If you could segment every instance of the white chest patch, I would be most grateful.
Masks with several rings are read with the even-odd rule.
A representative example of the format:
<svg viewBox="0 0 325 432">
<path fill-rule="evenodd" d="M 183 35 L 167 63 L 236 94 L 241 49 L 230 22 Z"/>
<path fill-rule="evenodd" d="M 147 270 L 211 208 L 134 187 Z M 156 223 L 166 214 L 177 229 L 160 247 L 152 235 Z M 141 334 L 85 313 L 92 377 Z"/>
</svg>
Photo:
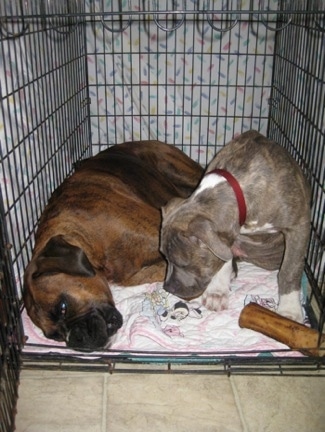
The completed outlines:
<svg viewBox="0 0 325 432">
<path fill-rule="evenodd" d="M 226 180 L 224 177 L 217 174 L 210 174 L 205 176 L 204 176 L 200 183 L 200 184 L 194 193 L 193 196 L 195 196 L 199 194 L 205 190 L 213 188 L 219 184 L 225 182 Z"/>
<path fill-rule="evenodd" d="M 258 225 L 258 221 L 253 221 L 241 227 L 240 232 L 242 234 L 262 233 L 274 233 L 278 232 L 271 223 L 267 223 L 263 225 Z"/>
</svg>

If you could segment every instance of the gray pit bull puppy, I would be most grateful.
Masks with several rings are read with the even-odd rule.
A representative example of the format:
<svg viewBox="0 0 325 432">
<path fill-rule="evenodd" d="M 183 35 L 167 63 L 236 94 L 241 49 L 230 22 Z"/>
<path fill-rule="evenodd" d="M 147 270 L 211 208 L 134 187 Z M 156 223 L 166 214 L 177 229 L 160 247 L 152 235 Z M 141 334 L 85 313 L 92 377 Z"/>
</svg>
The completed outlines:
<svg viewBox="0 0 325 432">
<path fill-rule="evenodd" d="M 299 322 L 303 322 L 303 313 L 300 300 L 301 279 L 304 266 L 304 261 L 310 230 L 310 188 L 299 166 L 284 148 L 255 131 L 248 131 L 234 139 L 220 151 L 208 166 L 206 172 L 198 186 L 189 198 L 183 199 L 179 198 L 173 199 L 162 209 L 161 251 L 167 260 L 168 266 L 163 289 L 185 299 L 201 297 L 202 302 L 209 310 L 218 311 L 227 308 L 230 281 L 234 274 L 234 262 L 239 259 L 270 270 L 278 269 L 279 300 L 278 313 Z"/>
</svg>

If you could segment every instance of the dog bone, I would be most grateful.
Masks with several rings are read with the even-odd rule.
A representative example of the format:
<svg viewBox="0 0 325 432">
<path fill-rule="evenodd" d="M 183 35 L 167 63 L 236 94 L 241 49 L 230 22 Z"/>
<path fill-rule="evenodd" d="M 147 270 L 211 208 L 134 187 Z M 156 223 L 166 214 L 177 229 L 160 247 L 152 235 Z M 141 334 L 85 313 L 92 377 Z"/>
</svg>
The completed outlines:
<svg viewBox="0 0 325 432">
<path fill-rule="evenodd" d="M 255 303 L 248 303 L 243 309 L 239 318 L 239 326 L 242 328 L 246 328 L 257 331 L 278 341 L 285 344 L 291 348 L 300 351 L 305 355 L 312 356 L 321 357 L 325 356 L 325 334 L 321 334 L 317 331 L 278 314 Z"/>
</svg>

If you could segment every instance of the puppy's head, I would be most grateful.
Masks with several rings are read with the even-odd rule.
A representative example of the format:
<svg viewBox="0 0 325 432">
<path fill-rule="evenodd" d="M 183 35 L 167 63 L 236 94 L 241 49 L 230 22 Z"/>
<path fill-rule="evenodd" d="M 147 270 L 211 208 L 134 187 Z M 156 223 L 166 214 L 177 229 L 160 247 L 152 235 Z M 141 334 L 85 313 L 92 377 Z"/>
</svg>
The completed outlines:
<svg viewBox="0 0 325 432">
<path fill-rule="evenodd" d="M 106 347 L 110 344 L 111 338 L 123 324 L 122 316 L 116 308 L 105 276 L 94 269 L 83 251 L 78 247 L 67 243 L 62 236 L 56 236 L 51 239 L 40 253 L 35 256 L 25 270 L 24 291 L 24 300 L 27 311 L 33 322 L 41 328 L 46 337 L 60 341 L 65 341 L 68 347 L 89 351 Z"/>
<path fill-rule="evenodd" d="M 217 230 L 216 225 L 203 214 L 198 213 L 199 209 L 191 204 L 186 200 L 175 199 L 170 201 L 162 210 L 162 224 L 160 244 L 160 248 L 168 263 L 167 272 L 164 284 L 164 289 L 169 292 L 184 299 L 190 299 L 200 296 L 205 290 L 211 281 L 213 277 L 221 268 L 225 262 L 230 260 L 234 255 L 234 250 L 232 244 L 232 238 L 230 234 L 226 232 L 221 232 Z"/>
</svg>

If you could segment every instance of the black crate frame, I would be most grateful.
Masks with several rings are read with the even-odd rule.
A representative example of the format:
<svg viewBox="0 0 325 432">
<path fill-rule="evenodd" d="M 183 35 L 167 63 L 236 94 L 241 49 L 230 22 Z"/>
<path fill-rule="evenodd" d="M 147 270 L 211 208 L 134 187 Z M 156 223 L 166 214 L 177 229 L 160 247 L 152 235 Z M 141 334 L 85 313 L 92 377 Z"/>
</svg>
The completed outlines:
<svg viewBox="0 0 325 432">
<path fill-rule="evenodd" d="M 0 5 L 0 53 L 6 62 L 4 52 L 7 43 L 16 46 L 11 55 L 19 63 L 21 50 L 36 47 L 40 53 L 49 52 L 61 59 L 57 65 L 42 60 L 31 62 L 31 78 L 17 74 L 14 81 L 11 76 L 1 83 L 1 112 L 4 119 L 8 111 L 10 99 L 16 105 L 22 99 L 34 98 L 36 118 L 15 136 L 15 130 L 25 121 L 19 112 L 5 122 L 5 140 L 1 154 L 2 162 L 11 159 L 18 166 L 23 164 L 27 153 L 36 150 L 34 136 L 38 135 L 46 142 L 49 133 L 55 134 L 55 127 L 61 131 L 57 147 L 44 146 L 46 157 L 35 161 L 32 176 L 28 176 L 15 193 L 11 205 L 7 189 L 0 199 L 1 233 L 1 279 L 0 302 L 1 318 L 0 409 L 0 432 L 12 430 L 14 421 L 13 409 L 17 396 L 17 385 L 21 366 L 31 368 L 40 368 L 118 372 L 242 374 L 287 375 L 325 375 L 323 358 L 298 358 L 286 357 L 272 358 L 250 356 L 248 352 L 208 355 L 173 353 L 152 353 L 138 352 L 118 354 L 108 351 L 99 359 L 90 355 L 27 355 L 23 353 L 24 335 L 20 317 L 21 307 L 21 284 L 15 278 L 13 268 L 19 264 L 23 269 L 30 258 L 34 235 L 38 219 L 52 190 L 74 171 L 74 163 L 92 154 L 92 147 L 97 151 L 116 142 L 117 136 L 107 130 L 108 141 L 92 141 L 92 122 L 99 122 L 101 117 L 89 109 L 100 83 L 88 81 L 87 56 L 92 55 L 97 62 L 99 52 L 87 52 L 86 28 L 90 26 L 104 33 L 119 34 L 129 31 L 131 36 L 136 27 L 146 22 L 173 37 L 173 32 L 180 31 L 187 25 L 201 25 L 208 22 L 211 34 L 218 31 L 226 39 L 240 23 L 248 22 L 253 33 L 261 25 L 275 33 L 275 43 L 272 85 L 270 89 L 269 110 L 258 118 L 268 122 L 267 135 L 288 149 L 301 166 L 311 182 L 313 197 L 316 204 L 313 208 L 311 234 L 305 269 L 310 286 L 307 309 L 313 327 L 323 332 L 325 317 L 325 277 L 321 259 L 324 254 L 324 239 L 325 222 L 315 216 L 325 212 L 325 169 L 321 162 L 325 154 L 325 123 L 323 107 L 325 102 L 325 55 L 321 56 L 325 41 L 324 6 L 319 2 L 300 2 L 292 9 L 292 2 L 278 1 L 278 10 L 270 9 L 270 1 L 260 2 L 260 9 L 243 9 L 240 2 L 222 2 L 222 9 L 216 7 L 217 2 L 199 2 L 189 9 L 188 2 L 180 1 L 150 2 L 135 2 L 139 7 L 134 9 L 129 2 L 127 9 L 123 10 L 119 1 L 109 10 L 87 9 L 83 3 L 71 0 L 65 10 L 54 11 L 46 10 L 46 1 L 35 2 L 35 9 L 24 10 L 22 1 L 13 2 L 8 9 Z M 26 220 L 16 210 L 17 204 L 29 207 L 28 192 L 31 187 L 39 188 L 38 201 L 35 205 L 36 211 Z M 192 144 L 184 145 L 177 136 L 158 135 L 158 126 L 155 132 L 157 138 L 173 143 L 193 157 Z M 302 46 L 309 46 L 308 61 L 299 63 L 299 55 Z M 210 145 L 213 154 L 227 142 L 226 135 L 223 141 L 216 141 Z M 60 80 L 68 80 L 71 92 L 67 95 L 60 86 Z M 113 47 L 112 56 L 123 56 L 123 47 Z M 295 94 L 304 91 L 303 101 L 298 103 Z M 227 115 L 231 119 L 230 134 L 234 134 L 233 115 Z M 123 112 L 123 117 L 132 121 L 132 113 Z M 295 144 L 302 140 L 311 143 L 306 147 Z M 14 226 L 22 218 L 21 228 L 17 233 Z M 34 93 L 37 85 L 48 93 Z M 113 110 L 107 117 L 113 120 L 117 113 Z M 173 120 L 183 114 L 167 114 Z M 62 103 L 56 106 L 54 98 L 58 96 Z M 13 179 L 18 174 L 13 170 L 8 173 Z M 121 85 L 111 82 L 115 92 Z M 290 81 L 284 78 L 290 69 Z M 138 83 L 134 83 L 133 90 L 142 86 Z M 44 189 L 49 177 L 51 186 Z M 196 142 L 196 147 L 205 146 L 200 142 Z"/>
</svg>

